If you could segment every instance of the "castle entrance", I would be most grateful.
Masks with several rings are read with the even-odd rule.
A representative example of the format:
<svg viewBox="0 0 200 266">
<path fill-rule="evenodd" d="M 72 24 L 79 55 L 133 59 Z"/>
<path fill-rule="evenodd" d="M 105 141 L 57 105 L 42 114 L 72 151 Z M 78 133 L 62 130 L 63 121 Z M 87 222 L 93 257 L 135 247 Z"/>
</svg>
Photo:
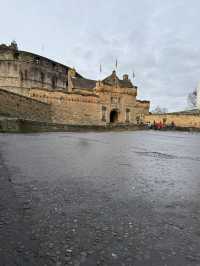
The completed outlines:
<svg viewBox="0 0 200 266">
<path fill-rule="evenodd" d="M 116 110 L 112 110 L 110 113 L 110 123 L 116 123 L 118 120 L 118 112 Z"/>
</svg>

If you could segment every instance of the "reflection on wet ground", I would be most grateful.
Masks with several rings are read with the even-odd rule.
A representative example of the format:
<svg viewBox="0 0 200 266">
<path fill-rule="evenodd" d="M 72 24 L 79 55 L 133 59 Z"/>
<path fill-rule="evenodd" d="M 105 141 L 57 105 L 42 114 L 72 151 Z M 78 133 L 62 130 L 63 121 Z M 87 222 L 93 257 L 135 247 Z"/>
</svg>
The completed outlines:
<svg viewBox="0 0 200 266">
<path fill-rule="evenodd" d="M 139 132 L 74 133 L 22 134 L 0 134 L 0 260 L 2 265 L 82 265 L 86 266 L 101 265 L 149 265 L 175 265 L 200 265 L 200 134 L 169 132 L 137 131 Z"/>
</svg>

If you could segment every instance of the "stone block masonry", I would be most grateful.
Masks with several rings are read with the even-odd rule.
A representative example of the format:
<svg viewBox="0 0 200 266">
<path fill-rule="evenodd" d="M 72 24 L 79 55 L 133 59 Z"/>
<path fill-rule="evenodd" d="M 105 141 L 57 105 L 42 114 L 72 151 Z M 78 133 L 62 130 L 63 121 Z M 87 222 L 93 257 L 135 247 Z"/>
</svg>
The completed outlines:
<svg viewBox="0 0 200 266">
<path fill-rule="evenodd" d="M 200 114 L 186 114 L 178 113 L 176 114 L 166 114 L 146 115 L 145 117 L 145 121 L 146 123 L 149 122 L 152 124 L 155 122 L 161 122 L 167 124 L 165 125 L 170 125 L 173 121 L 177 127 L 188 128 L 200 128 Z"/>
<path fill-rule="evenodd" d="M 26 97 L 10 92 L 0 89 L 0 114 L 7 116 L 14 117 L 19 117 L 22 119 L 37 121 L 42 121 L 51 122 L 51 107 L 49 104 L 45 103 Z"/>
</svg>

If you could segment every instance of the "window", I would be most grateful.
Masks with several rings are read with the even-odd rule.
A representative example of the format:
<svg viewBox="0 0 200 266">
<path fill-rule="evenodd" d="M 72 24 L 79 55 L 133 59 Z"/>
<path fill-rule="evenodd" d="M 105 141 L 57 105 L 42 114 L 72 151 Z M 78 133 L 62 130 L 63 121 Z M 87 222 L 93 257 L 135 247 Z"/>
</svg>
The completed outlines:
<svg viewBox="0 0 200 266">
<path fill-rule="evenodd" d="M 126 109 L 126 119 L 125 117 L 126 122 L 130 122 L 130 109 Z"/>
<path fill-rule="evenodd" d="M 56 63 L 54 61 L 52 64 L 53 69 L 57 68 L 56 67 Z"/>
<path fill-rule="evenodd" d="M 19 59 L 19 52 L 15 52 L 14 54 L 14 58 L 15 60 Z"/>
<path fill-rule="evenodd" d="M 107 111 L 106 107 L 102 106 L 102 121 L 106 122 L 106 111 Z"/>
<path fill-rule="evenodd" d="M 21 70 L 19 74 L 20 76 L 20 81 L 22 82 L 24 78 L 23 76 L 23 72 Z"/>
<path fill-rule="evenodd" d="M 28 78 L 28 72 L 29 71 L 25 70 L 25 80 L 29 79 Z"/>
<path fill-rule="evenodd" d="M 52 79 L 52 88 L 55 89 L 57 85 L 57 77 L 53 76 Z"/>
<path fill-rule="evenodd" d="M 40 62 L 40 58 L 39 57 L 35 57 L 34 61 L 35 61 L 36 64 L 39 64 Z"/>
<path fill-rule="evenodd" d="M 137 124 L 141 123 L 140 122 L 140 116 L 139 115 L 137 116 L 136 117 Z"/>
<path fill-rule="evenodd" d="M 44 83 L 45 76 L 43 72 L 41 72 L 40 75 L 41 82 Z"/>
</svg>

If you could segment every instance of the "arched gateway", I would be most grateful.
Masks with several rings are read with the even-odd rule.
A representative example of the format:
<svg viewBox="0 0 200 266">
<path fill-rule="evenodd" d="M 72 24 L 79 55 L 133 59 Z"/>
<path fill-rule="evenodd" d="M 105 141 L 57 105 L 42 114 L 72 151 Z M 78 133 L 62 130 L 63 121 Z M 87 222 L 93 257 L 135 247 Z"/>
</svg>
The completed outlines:
<svg viewBox="0 0 200 266">
<path fill-rule="evenodd" d="M 112 110 L 110 113 L 110 123 L 116 123 L 118 120 L 118 111 L 116 110 Z"/>
</svg>

